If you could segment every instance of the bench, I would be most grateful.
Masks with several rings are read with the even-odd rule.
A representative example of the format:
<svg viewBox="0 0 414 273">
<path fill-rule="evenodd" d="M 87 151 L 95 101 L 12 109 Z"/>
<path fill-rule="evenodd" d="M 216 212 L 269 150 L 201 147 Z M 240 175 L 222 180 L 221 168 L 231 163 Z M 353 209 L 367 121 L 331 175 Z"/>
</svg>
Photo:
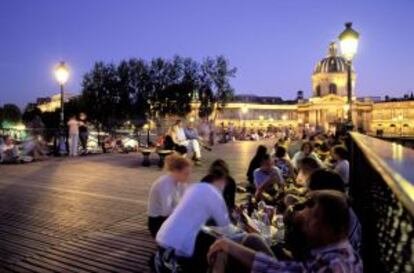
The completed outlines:
<svg viewBox="0 0 414 273">
<path fill-rule="evenodd" d="M 158 150 L 158 152 L 157 152 L 159 156 L 158 166 L 161 168 L 164 166 L 165 157 L 173 153 L 175 151 L 171 150 Z"/>
<path fill-rule="evenodd" d="M 140 152 L 142 153 L 143 157 L 142 166 L 147 167 L 149 167 L 151 164 L 150 159 L 150 155 L 152 152 L 152 150 L 150 149 L 141 149 Z"/>
</svg>

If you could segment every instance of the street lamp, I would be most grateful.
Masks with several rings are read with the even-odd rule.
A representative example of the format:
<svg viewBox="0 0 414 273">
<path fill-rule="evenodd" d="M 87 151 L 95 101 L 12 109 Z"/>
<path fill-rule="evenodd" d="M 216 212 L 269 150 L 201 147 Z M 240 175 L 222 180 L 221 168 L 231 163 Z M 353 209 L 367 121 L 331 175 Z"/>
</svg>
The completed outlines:
<svg viewBox="0 0 414 273">
<path fill-rule="evenodd" d="M 60 115 L 60 126 L 59 147 L 59 152 L 61 155 L 66 154 L 66 146 L 64 128 L 64 86 L 68 80 L 69 78 L 69 70 L 65 62 L 61 61 L 56 67 L 54 71 L 55 77 L 60 86 L 60 106 L 61 110 Z"/>
<path fill-rule="evenodd" d="M 349 22 L 345 24 L 345 29 L 339 36 L 340 46 L 342 54 L 346 60 L 347 64 L 347 100 L 349 107 L 347 110 L 347 116 L 348 130 L 352 130 L 353 125 L 352 122 L 352 60 L 355 55 L 357 51 L 359 38 L 359 33 L 352 29 L 352 23 Z"/>
</svg>

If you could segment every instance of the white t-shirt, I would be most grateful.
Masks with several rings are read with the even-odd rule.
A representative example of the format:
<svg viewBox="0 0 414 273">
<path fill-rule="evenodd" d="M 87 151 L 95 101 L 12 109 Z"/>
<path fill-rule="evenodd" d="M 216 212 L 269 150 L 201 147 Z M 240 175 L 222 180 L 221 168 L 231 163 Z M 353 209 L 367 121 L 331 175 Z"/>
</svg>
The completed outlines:
<svg viewBox="0 0 414 273">
<path fill-rule="evenodd" d="M 197 235 L 200 231 L 201 227 L 210 219 L 214 220 L 218 226 L 226 226 L 230 224 L 227 207 L 220 191 L 213 185 L 205 183 L 196 183 L 189 188 L 185 193 L 182 199 L 173 212 L 163 224 L 156 236 L 156 240 L 159 245 L 165 248 L 173 248 L 178 256 L 191 257 L 193 254 Z"/>
<path fill-rule="evenodd" d="M 185 135 L 185 132 L 183 128 L 178 126 L 175 126 L 174 131 L 175 129 L 176 141 L 179 143 L 185 142 L 187 139 Z"/>
<path fill-rule="evenodd" d="M 339 160 L 335 166 L 334 171 L 339 174 L 339 175 L 342 179 L 344 181 L 345 185 L 348 185 L 349 183 L 349 175 L 350 169 L 348 160 Z"/>
<path fill-rule="evenodd" d="M 148 216 L 152 217 L 156 217 L 161 216 L 165 217 L 169 216 L 177 205 L 184 192 L 185 187 L 182 183 L 178 183 L 171 175 L 163 175 L 156 180 L 152 185 L 149 193 L 148 210 Z"/>
</svg>

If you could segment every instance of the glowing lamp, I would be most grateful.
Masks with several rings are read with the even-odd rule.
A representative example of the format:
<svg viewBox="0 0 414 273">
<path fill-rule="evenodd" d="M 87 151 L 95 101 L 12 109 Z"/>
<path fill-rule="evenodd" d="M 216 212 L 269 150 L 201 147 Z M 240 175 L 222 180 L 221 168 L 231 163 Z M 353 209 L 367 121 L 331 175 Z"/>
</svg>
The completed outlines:
<svg viewBox="0 0 414 273">
<path fill-rule="evenodd" d="M 54 74 L 55 72 L 55 77 L 58 82 L 60 85 L 64 85 L 67 81 L 69 78 L 69 70 L 66 64 L 63 61 L 59 63 L 59 64 L 55 69 Z"/>
<path fill-rule="evenodd" d="M 352 27 L 352 22 L 351 24 L 350 22 L 345 24 L 345 29 L 339 36 L 340 45 L 341 51 L 344 57 L 348 60 L 352 60 L 356 53 L 358 48 L 359 37 L 359 33 L 355 31 Z"/>
</svg>

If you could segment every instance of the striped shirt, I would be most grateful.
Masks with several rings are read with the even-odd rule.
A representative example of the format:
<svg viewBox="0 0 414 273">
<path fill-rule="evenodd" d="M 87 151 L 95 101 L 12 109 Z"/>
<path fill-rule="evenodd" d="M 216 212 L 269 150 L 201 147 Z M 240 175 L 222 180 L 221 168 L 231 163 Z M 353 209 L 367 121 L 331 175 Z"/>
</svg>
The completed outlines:
<svg viewBox="0 0 414 273">
<path fill-rule="evenodd" d="M 319 249 L 312 250 L 310 256 L 307 260 L 302 262 L 296 261 L 279 261 L 276 259 L 265 254 L 261 253 L 256 254 L 251 273 L 330 273 L 361 273 L 363 272 L 361 259 L 351 246 L 348 241 L 345 241 L 337 244 Z"/>
</svg>

